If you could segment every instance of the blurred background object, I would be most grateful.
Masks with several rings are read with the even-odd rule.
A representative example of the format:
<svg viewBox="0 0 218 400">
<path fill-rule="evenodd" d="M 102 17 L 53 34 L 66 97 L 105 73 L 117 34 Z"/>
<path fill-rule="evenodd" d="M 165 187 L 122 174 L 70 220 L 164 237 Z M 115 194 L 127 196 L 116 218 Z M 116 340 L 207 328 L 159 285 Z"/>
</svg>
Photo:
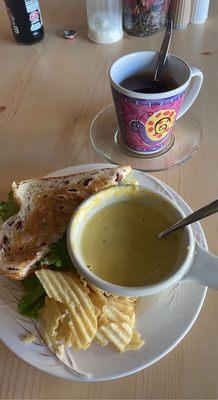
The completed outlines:
<svg viewBox="0 0 218 400">
<path fill-rule="evenodd" d="M 208 15 L 210 0 L 192 0 L 192 8 L 190 22 L 194 24 L 200 24 L 205 22 L 208 16 Z"/>
<path fill-rule="evenodd" d="M 112 43 L 117 41 L 123 38 L 122 17 L 122 7 L 121 0 L 86 0 L 87 11 L 88 29 L 88 38 L 94 42 L 103 44 Z"/>
<path fill-rule="evenodd" d="M 191 8 L 192 4 L 191 0 L 173 0 L 171 4 L 170 14 L 173 21 L 173 25 L 174 29 L 185 29 L 188 25 L 190 21 L 191 12 Z"/>
<path fill-rule="evenodd" d="M 139 36 L 149 36 L 157 33 L 164 28 L 167 20 L 170 3 L 170 0 L 123 0 L 123 20 L 124 28 L 126 32 L 132 35 Z"/>
</svg>

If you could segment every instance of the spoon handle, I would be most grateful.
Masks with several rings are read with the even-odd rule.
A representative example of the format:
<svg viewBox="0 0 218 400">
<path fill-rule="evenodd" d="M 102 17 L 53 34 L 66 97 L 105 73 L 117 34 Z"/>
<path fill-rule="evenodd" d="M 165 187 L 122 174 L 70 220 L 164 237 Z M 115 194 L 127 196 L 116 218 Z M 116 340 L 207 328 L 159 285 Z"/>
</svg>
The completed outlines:
<svg viewBox="0 0 218 400">
<path fill-rule="evenodd" d="M 165 63 L 168 53 L 171 39 L 172 31 L 172 20 L 173 19 L 169 18 L 167 24 L 166 32 L 164 37 L 162 45 L 160 50 L 156 67 L 155 72 L 154 79 L 155 81 L 159 81 L 162 72 L 163 66 L 164 68 Z"/>
<path fill-rule="evenodd" d="M 165 230 L 158 235 L 158 239 L 161 239 L 166 236 L 170 233 L 178 229 L 186 226 L 197 221 L 217 212 L 218 212 L 218 199 L 194 212 L 183 219 L 177 222 L 177 223 L 170 227 Z"/>
</svg>

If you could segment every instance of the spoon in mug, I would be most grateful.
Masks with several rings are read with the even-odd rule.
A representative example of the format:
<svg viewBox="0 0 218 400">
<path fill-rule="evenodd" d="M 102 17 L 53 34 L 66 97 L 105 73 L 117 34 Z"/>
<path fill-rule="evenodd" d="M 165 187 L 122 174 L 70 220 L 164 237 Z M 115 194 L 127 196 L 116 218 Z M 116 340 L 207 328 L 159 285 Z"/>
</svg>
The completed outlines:
<svg viewBox="0 0 218 400">
<path fill-rule="evenodd" d="M 172 232 L 195 222 L 215 213 L 218 212 L 218 199 L 196 211 L 192 213 L 183 219 L 179 221 L 175 224 L 158 234 L 157 239 L 161 239 L 165 237 Z"/>
<path fill-rule="evenodd" d="M 167 24 L 166 32 L 162 43 L 158 58 L 155 70 L 154 79 L 154 81 L 158 82 L 160 79 L 162 72 L 164 66 L 167 58 L 171 40 L 173 23 L 171 18 L 169 18 Z"/>
</svg>

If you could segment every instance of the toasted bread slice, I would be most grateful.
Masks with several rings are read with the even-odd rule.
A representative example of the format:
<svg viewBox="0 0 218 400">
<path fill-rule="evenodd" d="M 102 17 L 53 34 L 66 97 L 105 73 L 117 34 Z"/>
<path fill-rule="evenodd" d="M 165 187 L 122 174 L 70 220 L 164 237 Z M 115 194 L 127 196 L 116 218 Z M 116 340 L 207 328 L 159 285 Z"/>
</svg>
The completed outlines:
<svg viewBox="0 0 218 400">
<path fill-rule="evenodd" d="M 126 182 L 131 175 L 131 167 L 125 166 L 116 168 L 71 175 L 62 177 L 35 179 L 25 181 L 12 185 L 14 196 L 20 205 L 20 211 L 14 216 L 5 221 L 0 228 L 0 274 L 6 275 L 12 279 L 20 280 L 27 276 L 35 268 L 34 264 L 48 253 L 51 245 L 60 239 L 66 231 L 69 221 L 76 206 L 84 199 L 93 193 L 113 185 Z"/>
</svg>

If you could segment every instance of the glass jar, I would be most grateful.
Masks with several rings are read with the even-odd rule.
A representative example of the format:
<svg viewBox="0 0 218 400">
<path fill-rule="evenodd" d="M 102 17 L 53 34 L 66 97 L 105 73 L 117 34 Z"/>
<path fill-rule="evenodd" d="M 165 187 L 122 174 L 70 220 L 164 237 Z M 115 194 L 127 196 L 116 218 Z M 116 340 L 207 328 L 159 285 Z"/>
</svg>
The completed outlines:
<svg viewBox="0 0 218 400">
<path fill-rule="evenodd" d="M 88 35 L 89 39 L 97 43 L 105 44 L 114 42 L 121 39 L 123 37 L 122 18 L 122 4 L 121 0 L 86 0 L 87 11 L 88 27 Z"/>
<path fill-rule="evenodd" d="M 149 36 L 157 33 L 164 28 L 166 23 L 170 4 L 170 0 L 123 0 L 123 20 L 124 28 L 126 32 L 132 35 L 139 36 Z"/>
</svg>

